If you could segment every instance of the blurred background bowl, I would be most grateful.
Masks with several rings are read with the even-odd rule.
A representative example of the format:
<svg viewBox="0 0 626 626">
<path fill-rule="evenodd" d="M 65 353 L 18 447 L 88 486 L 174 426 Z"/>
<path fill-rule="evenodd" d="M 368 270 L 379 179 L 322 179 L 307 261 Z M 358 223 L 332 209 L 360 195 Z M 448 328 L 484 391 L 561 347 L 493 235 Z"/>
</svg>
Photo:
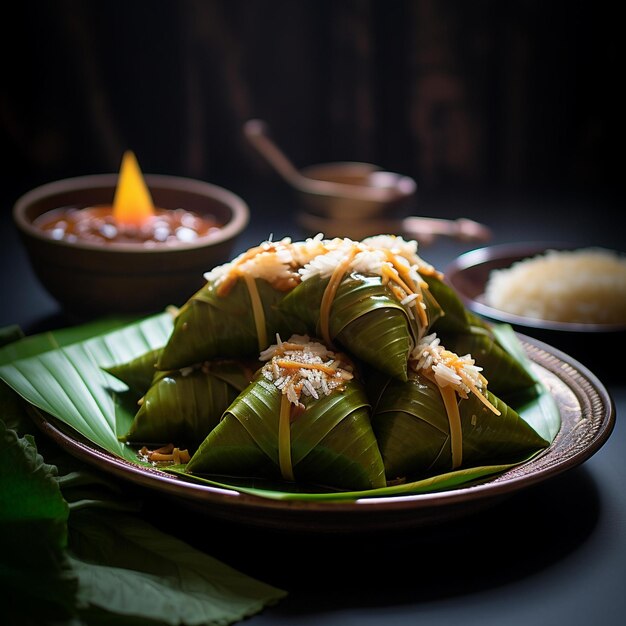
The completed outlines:
<svg viewBox="0 0 626 626">
<path fill-rule="evenodd" d="M 303 209 L 310 214 L 328 219 L 348 222 L 394 216 L 406 215 L 414 205 L 416 198 L 417 184 L 412 178 L 393 172 L 384 171 L 376 165 L 358 162 L 332 162 L 312 165 L 302 168 L 301 172 L 306 180 L 329 184 L 329 188 L 312 186 L 299 189 L 298 195 Z"/>
<path fill-rule="evenodd" d="M 33 189 L 18 199 L 13 207 L 13 217 L 36 275 L 41 283 L 62 306 L 68 315 L 80 317 L 109 314 L 146 313 L 158 311 L 169 305 L 180 305 L 205 283 L 203 273 L 229 260 L 236 240 L 248 224 L 249 208 L 241 198 L 226 189 L 198 180 L 170 176 L 146 175 L 145 180 L 151 192 L 155 206 L 165 209 L 182 209 L 213 217 L 222 226 L 216 234 L 194 241 L 145 248 L 139 244 L 115 243 L 104 245 L 53 240 L 32 223 L 37 217 L 48 211 L 62 207 L 104 205 L 112 203 L 118 179 L 118 174 L 104 174 L 59 180 Z"/>
<path fill-rule="evenodd" d="M 557 348 L 582 362 L 596 371 L 600 370 L 604 373 L 612 369 L 607 362 L 607 350 L 615 352 L 616 348 L 625 346 L 626 336 L 626 324 L 575 323 L 551 321 L 517 315 L 491 307 L 485 301 L 485 288 L 491 272 L 495 270 L 509 268 L 513 263 L 542 254 L 549 250 L 573 250 L 581 248 L 565 242 L 527 242 L 512 244 L 501 244 L 475 249 L 460 255 L 445 269 L 446 280 L 454 289 L 468 308 L 482 317 L 494 323 L 508 323 L 517 331 L 535 338 Z"/>
</svg>

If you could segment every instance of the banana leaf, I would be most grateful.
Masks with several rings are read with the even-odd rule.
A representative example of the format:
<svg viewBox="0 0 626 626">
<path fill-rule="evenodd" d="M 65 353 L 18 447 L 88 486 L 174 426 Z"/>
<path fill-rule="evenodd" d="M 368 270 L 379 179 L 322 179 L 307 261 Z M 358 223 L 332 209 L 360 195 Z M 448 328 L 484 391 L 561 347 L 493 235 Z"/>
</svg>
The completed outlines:
<svg viewBox="0 0 626 626">
<path fill-rule="evenodd" d="M 370 489 L 385 486 L 383 463 L 369 419 L 369 406 L 362 384 L 353 380 L 347 383 L 344 389 L 319 398 L 300 397 L 306 409 L 291 422 L 290 431 L 291 459 L 294 477 L 297 482 L 339 489 Z M 260 373 L 226 411 L 221 422 L 208 436 L 187 465 L 187 472 L 198 474 L 244 476 L 259 477 L 277 480 L 281 477 L 279 454 L 279 420 L 282 392 Z"/>
<path fill-rule="evenodd" d="M 444 335 L 448 334 L 469 333 L 492 329 L 492 325 L 465 306 L 454 289 L 437 275 L 424 275 L 424 279 L 428 285 L 431 295 L 435 298 L 442 308 L 442 315 L 432 323 L 431 331 Z"/>
<path fill-rule="evenodd" d="M 23 331 L 16 325 L 3 328 L 3 340 L 0 344 L 0 366 L 22 358 L 33 356 L 87 339 L 91 337 L 109 332 L 117 328 L 124 327 L 138 320 L 137 316 L 110 317 L 110 316 L 70 327 L 55 329 L 23 337 Z"/>
<path fill-rule="evenodd" d="M 138 463 L 136 451 L 119 441 L 117 434 L 127 432 L 134 416 L 121 397 L 129 391 L 126 385 L 108 373 L 105 368 L 130 360 L 153 349 L 164 345 L 172 329 L 171 315 L 165 313 L 133 323 L 103 334 L 85 338 L 83 333 L 65 333 L 65 336 L 83 337 L 83 340 L 51 350 L 49 343 L 37 335 L 32 342 L 27 339 L 6 346 L 15 359 L 0 366 L 0 378 L 37 409 L 59 419 L 91 442 L 118 456 Z M 36 345 L 42 352 L 33 354 Z"/>
<path fill-rule="evenodd" d="M 145 394 L 152 384 L 154 378 L 157 373 L 156 364 L 162 351 L 162 347 L 150 350 L 126 362 L 113 365 L 104 369 L 109 373 L 126 384 L 133 393 L 139 398 Z"/>
<path fill-rule="evenodd" d="M 159 372 L 143 398 L 139 409 L 128 432 L 120 438 L 121 441 L 157 447 L 161 444 L 173 443 L 177 447 L 195 450 L 214 427 L 218 424 L 223 412 L 250 381 L 250 371 L 244 365 L 236 362 L 219 361 L 196 368 L 191 372 L 176 370 L 169 372 Z"/>
<path fill-rule="evenodd" d="M 37 410 L 78 438 L 83 438 L 112 455 L 124 458 L 138 465 L 146 465 L 138 458 L 135 447 L 120 442 L 118 437 L 130 428 L 136 409 L 130 410 L 121 399 L 128 387 L 101 369 L 129 360 L 166 343 L 173 327 L 170 314 L 160 314 L 112 331 L 110 326 L 73 327 L 54 333 L 54 337 L 31 336 L 0 349 L 0 377 Z M 363 498 L 400 496 L 452 489 L 482 481 L 487 477 L 500 474 L 518 463 L 507 463 L 460 469 L 411 482 L 364 490 L 331 492 L 315 488 L 304 494 L 301 485 L 282 481 L 278 486 L 266 481 L 235 480 L 224 477 L 214 480 L 202 475 L 185 473 L 184 466 L 150 470 L 176 473 L 182 479 L 271 499 L 323 501 L 328 500 L 353 501 Z M 560 415 L 554 399 L 546 387 L 539 383 L 509 400 L 509 404 L 546 439 L 552 442 L 560 426 Z M 499 338 L 511 353 L 522 353 L 521 361 L 528 369 L 531 365 L 510 326 L 496 326 Z"/>
<path fill-rule="evenodd" d="M 301 331 L 302 325 L 297 320 L 291 319 L 277 306 L 286 293 L 276 289 L 264 280 L 256 278 L 255 282 L 265 317 L 265 339 L 260 339 L 257 332 L 249 290 L 243 280 L 238 280 L 227 295 L 218 295 L 215 283 L 209 282 L 185 303 L 176 317 L 173 331 L 159 359 L 157 367 L 162 370 L 171 370 L 185 367 L 207 360 L 256 356 L 274 340 L 277 333 L 287 336 Z"/>
<path fill-rule="evenodd" d="M 340 283 L 330 309 L 329 320 L 330 340 L 336 342 L 353 356 L 389 375 L 406 381 L 408 358 L 416 340 L 426 329 L 421 328 L 419 320 L 410 317 L 407 311 L 378 276 L 366 276 L 352 272 Z M 318 337 L 323 337 L 320 321 L 320 311 L 323 294 L 329 282 L 329 278 L 312 277 L 299 285 L 288 294 L 280 304 L 281 309 L 304 322 L 308 333 Z M 437 303 L 427 299 L 427 314 L 430 321 L 434 319 L 441 313 Z"/>
<path fill-rule="evenodd" d="M 442 308 L 443 314 L 431 325 L 431 331 L 439 334 L 452 332 L 456 333 L 461 332 L 466 332 L 472 324 L 468 316 L 469 312 L 453 289 L 443 280 L 435 275 L 425 275 L 423 277 L 428 286 L 429 291 Z M 480 321 L 475 323 L 480 326 Z"/>
<path fill-rule="evenodd" d="M 419 373 L 411 372 L 409 381 L 401 382 L 390 378 L 383 384 L 371 388 L 376 389 L 372 422 L 384 462 L 388 480 L 404 479 L 415 480 L 427 476 L 444 473 L 453 469 L 449 418 L 438 386 Z M 520 462 L 549 445 L 549 441 L 545 439 L 512 408 L 488 390 L 486 399 L 501 412 L 498 416 L 471 393 L 467 399 L 458 399 L 462 436 L 462 468 Z"/>
</svg>

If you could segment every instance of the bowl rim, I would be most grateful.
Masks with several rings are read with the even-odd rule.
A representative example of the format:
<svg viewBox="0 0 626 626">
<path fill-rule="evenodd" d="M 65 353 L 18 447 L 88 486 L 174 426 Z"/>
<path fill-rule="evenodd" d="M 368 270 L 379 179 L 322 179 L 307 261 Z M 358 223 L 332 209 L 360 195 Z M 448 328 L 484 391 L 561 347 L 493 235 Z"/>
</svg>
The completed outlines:
<svg viewBox="0 0 626 626">
<path fill-rule="evenodd" d="M 62 179 L 40 185 L 26 192 L 15 201 L 12 213 L 14 222 L 19 230 L 31 238 L 69 249 L 95 251 L 105 254 L 121 253 L 154 254 L 171 254 L 209 248 L 233 239 L 244 230 L 250 220 L 250 210 L 247 204 L 242 198 L 226 188 L 201 180 L 178 176 L 155 174 L 146 174 L 144 177 L 149 188 L 161 187 L 173 190 L 184 186 L 184 191 L 215 198 L 231 209 L 231 217 L 215 234 L 192 242 L 177 242 L 173 244 L 151 247 L 143 247 L 133 243 L 110 243 L 105 246 L 97 243 L 81 242 L 69 242 L 49 238 L 25 216 L 26 209 L 33 204 L 49 196 L 68 192 L 84 190 L 93 187 L 116 186 L 119 175 L 115 173 L 87 175 Z"/>
<path fill-rule="evenodd" d="M 491 261 L 496 261 L 507 258 L 516 258 L 513 262 L 538 255 L 550 250 L 609 249 L 602 246 L 574 244 L 570 242 L 560 241 L 530 241 L 526 242 L 504 243 L 474 249 L 460 255 L 445 268 L 444 274 L 448 283 L 453 286 L 466 306 L 474 312 L 498 322 L 508 323 L 520 328 L 524 328 L 571 333 L 622 333 L 626 331 L 626 324 L 608 324 L 596 323 L 564 322 L 527 317 L 500 310 L 490 306 L 476 297 L 472 297 L 460 289 L 454 278 L 465 271 L 472 269 Z"/>
</svg>

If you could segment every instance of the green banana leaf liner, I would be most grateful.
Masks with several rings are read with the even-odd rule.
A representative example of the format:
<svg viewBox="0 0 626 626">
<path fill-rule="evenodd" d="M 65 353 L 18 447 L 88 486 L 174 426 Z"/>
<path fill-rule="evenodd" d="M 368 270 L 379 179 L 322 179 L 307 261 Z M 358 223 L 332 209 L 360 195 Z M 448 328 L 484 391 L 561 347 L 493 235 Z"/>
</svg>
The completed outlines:
<svg viewBox="0 0 626 626">
<path fill-rule="evenodd" d="M 287 336 L 302 329 L 302 325 L 287 316 L 278 306 L 286 293 L 276 289 L 263 279 L 255 279 L 256 284 L 265 315 L 266 345 L 260 345 L 256 329 L 250 295 L 244 281 L 239 279 L 226 295 L 218 295 L 215 283 L 209 282 L 192 296 L 181 308 L 175 320 L 173 331 L 157 363 L 158 370 L 177 369 L 207 360 L 256 356 L 271 343 L 275 341 L 276 333 Z"/>
<path fill-rule="evenodd" d="M 360 490 L 386 486 L 383 462 L 370 422 L 368 401 L 362 383 L 352 379 L 342 391 L 336 390 L 329 395 L 315 399 L 311 397 L 300 397 L 306 409 L 292 421 L 290 434 L 293 472 L 297 483 L 321 486 L 325 489 L 342 490 Z M 186 471 L 193 474 L 217 475 L 281 480 L 278 446 L 279 418 L 282 392 L 259 373 L 253 381 L 236 399 L 224 414 L 219 424 L 204 440 L 187 465 Z"/>
<path fill-rule="evenodd" d="M 430 330 L 437 333 L 444 344 L 459 355 L 471 354 L 479 366 L 483 368 L 483 374 L 489 382 L 489 390 L 499 396 L 506 397 L 513 393 L 533 386 L 535 382 L 528 370 L 504 348 L 487 322 L 466 308 L 453 289 L 443 281 L 435 276 L 424 277 L 429 286 L 429 290 L 443 308 L 444 314 L 434 322 Z"/>
<path fill-rule="evenodd" d="M 411 319 L 406 310 L 378 276 L 367 276 L 354 272 L 347 275 L 339 285 L 330 310 L 330 337 L 353 356 L 387 374 L 406 381 L 408 358 L 417 338 L 426 332 L 417 319 Z M 321 337 L 320 320 L 320 306 L 329 278 L 312 277 L 294 288 L 281 302 L 280 309 L 303 321 L 309 334 Z M 428 321 L 430 326 L 441 314 L 441 307 L 425 290 Z"/>
<path fill-rule="evenodd" d="M 139 398 L 143 396 L 150 387 L 154 378 L 157 373 L 156 365 L 163 348 L 158 348 L 149 351 L 129 361 L 120 364 L 105 368 L 106 371 L 126 384 L 133 393 Z"/>
<path fill-rule="evenodd" d="M 383 458 L 388 481 L 403 480 L 411 481 L 452 470 L 449 419 L 438 386 L 419 373 L 411 372 L 408 382 L 373 377 L 368 386 L 373 403 L 372 423 Z M 516 411 L 488 390 L 487 398 L 502 414 L 496 415 L 471 393 L 467 399 L 458 399 L 462 433 L 462 463 L 460 468 L 521 462 L 549 445 Z"/>
<path fill-rule="evenodd" d="M 179 370 L 157 373 L 152 384 L 145 395 L 128 432 L 119 440 L 136 444 L 154 445 L 173 443 L 178 447 L 195 450 L 219 421 L 223 413 L 242 390 L 249 384 L 253 371 L 244 363 L 225 361 L 206 363 L 204 367 L 188 368 L 193 371 Z"/>
</svg>

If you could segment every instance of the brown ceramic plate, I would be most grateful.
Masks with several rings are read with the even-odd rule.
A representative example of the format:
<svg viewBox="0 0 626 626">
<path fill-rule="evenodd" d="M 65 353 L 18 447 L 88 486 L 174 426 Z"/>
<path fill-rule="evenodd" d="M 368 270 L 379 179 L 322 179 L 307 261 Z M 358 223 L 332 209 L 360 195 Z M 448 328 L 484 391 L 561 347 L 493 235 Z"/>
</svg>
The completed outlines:
<svg viewBox="0 0 626 626">
<path fill-rule="evenodd" d="M 602 358 L 606 350 L 623 343 L 626 338 L 626 325 L 573 323 L 549 321 L 516 315 L 493 308 L 486 304 L 484 297 L 485 287 L 491 271 L 510 267 L 515 262 L 541 254 L 550 249 L 559 250 L 571 250 L 580 247 L 561 242 L 537 242 L 535 243 L 503 244 L 476 249 L 461 255 L 445 269 L 446 280 L 455 290 L 467 308 L 488 320 L 493 322 L 510 324 L 517 331 L 534 337 L 566 352 L 596 370 L 602 366 Z"/>
<path fill-rule="evenodd" d="M 520 335 L 521 340 L 537 374 L 553 395 L 561 413 L 562 426 L 552 445 L 544 452 L 530 461 L 480 484 L 431 494 L 360 499 L 354 502 L 280 501 L 187 482 L 158 470 L 135 465 L 102 450 L 51 418 L 36 414 L 36 420 L 41 429 L 74 456 L 111 474 L 153 492 L 160 497 L 171 499 L 188 508 L 214 518 L 264 528 L 312 532 L 343 532 L 388 530 L 422 526 L 459 517 L 495 504 L 501 499 L 529 486 L 559 474 L 584 462 L 604 444 L 613 429 L 615 419 L 613 402 L 606 389 L 594 374 L 572 358 L 539 341 Z"/>
</svg>

